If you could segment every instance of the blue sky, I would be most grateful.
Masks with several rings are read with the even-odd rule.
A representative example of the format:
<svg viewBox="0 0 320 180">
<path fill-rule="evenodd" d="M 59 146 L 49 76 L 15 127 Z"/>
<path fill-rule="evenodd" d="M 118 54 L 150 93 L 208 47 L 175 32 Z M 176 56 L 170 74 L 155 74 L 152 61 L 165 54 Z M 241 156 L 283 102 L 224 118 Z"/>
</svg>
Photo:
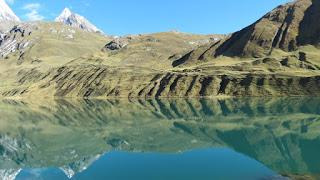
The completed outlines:
<svg viewBox="0 0 320 180">
<path fill-rule="evenodd" d="M 175 30 L 192 33 L 206 34 L 221 33 L 228 33 L 236 31 L 252 23 L 263 15 L 277 6 L 290 0 L 7 0 L 12 8 L 21 19 L 26 20 L 33 20 L 37 19 L 52 20 L 61 13 L 64 7 L 68 7 L 73 11 L 84 16 L 99 28 L 103 30 L 106 34 L 115 35 L 135 34 L 168 31 Z"/>
</svg>

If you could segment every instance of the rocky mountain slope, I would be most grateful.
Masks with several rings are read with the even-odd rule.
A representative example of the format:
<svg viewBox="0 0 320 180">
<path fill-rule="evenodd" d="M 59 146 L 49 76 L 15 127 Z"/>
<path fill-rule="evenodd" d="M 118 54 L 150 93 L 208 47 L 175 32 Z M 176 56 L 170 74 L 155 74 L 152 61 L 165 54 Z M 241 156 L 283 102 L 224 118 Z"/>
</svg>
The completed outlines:
<svg viewBox="0 0 320 180">
<path fill-rule="evenodd" d="M 52 85 L 50 78 L 52 79 L 56 72 L 60 72 L 65 67 L 73 67 L 77 69 L 73 72 L 78 75 L 73 78 L 82 78 L 85 84 L 92 80 L 97 76 L 86 77 L 91 73 L 103 75 L 108 72 L 102 69 L 109 68 L 111 72 L 121 70 L 132 72 L 137 68 L 137 72 L 153 72 L 161 71 L 165 68 L 171 68 L 173 54 L 178 54 L 187 52 L 201 44 L 207 43 L 216 40 L 212 36 L 196 35 L 172 32 L 153 34 L 127 36 L 114 39 L 97 33 L 92 33 L 58 23 L 43 23 L 27 23 L 17 26 L 13 30 L 6 34 L 6 39 L 0 47 L 3 59 L 0 61 L 1 79 L 5 79 L 0 86 L 2 96 L 18 96 L 31 93 L 32 86 L 37 86 L 34 90 L 40 90 L 36 84 L 41 83 L 42 89 L 45 96 L 54 96 L 55 90 L 51 91 Z M 126 46 L 119 49 L 108 48 L 105 44 L 115 43 L 115 41 L 127 41 Z M 123 74 L 120 76 L 112 78 L 117 81 Z M 71 84 L 75 79 L 70 79 Z M 95 72 L 99 68 L 99 72 Z M 100 71 L 105 71 L 101 74 Z"/>
<path fill-rule="evenodd" d="M 280 6 L 275 9 L 250 26 L 234 34 L 217 48 L 215 56 L 223 55 L 230 56 L 259 57 L 263 57 L 271 54 L 273 49 L 278 48 L 287 51 L 294 51 L 301 45 L 311 44 L 315 45 L 318 43 L 316 38 L 312 43 L 307 37 L 302 37 L 308 34 L 310 38 L 319 36 L 315 33 L 319 31 L 318 22 L 319 14 L 316 9 L 320 9 L 319 1 L 303 0 L 299 0 L 288 4 Z M 313 32 L 306 32 L 311 28 Z"/>
<path fill-rule="evenodd" d="M 78 27 L 74 27 L 58 23 L 35 23 L 31 27 L 30 23 L 17 27 L 8 33 L 0 48 L 3 58 L 0 62 L 0 78 L 6 80 L 0 83 L 0 95 L 5 96 L 33 97 L 35 93 L 48 97 L 98 97 L 102 98 L 115 97 L 176 97 L 231 96 L 275 96 L 320 95 L 320 50 L 318 46 L 318 13 L 320 9 L 319 2 L 315 0 L 298 0 L 278 7 L 253 24 L 229 36 L 211 35 L 197 35 L 174 32 L 124 36 L 126 37 L 107 37 L 97 33 L 88 32 Z M 67 21 L 71 13 L 66 9 L 61 18 Z"/>
<path fill-rule="evenodd" d="M 296 0 L 285 5 L 281 5 L 270 12 L 253 24 L 237 32 L 233 33 L 230 37 L 225 40 L 215 44 L 208 48 L 204 54 L 194 58 L 205 58 L 222 56 L 237 57 L 246 57 L 253 58 L 251 57 L 259 58 L 269 56 L 273 54 L 273 50 L 280 49 L 287 52 L 298 50 L 300 46 L 309 45 L 313 45 L 317 46 L 320 42 L 319 37 L 319 33 L 320 27 L 318 21 L 320 17 L 319 8 L 320 10 L 320 2 L 316 0 Z"/>
<path fill-rule="evenodd" d="M 70 9 L 66 8 L 62 11 L 62 13 L 54 20 L 57 22 L 64 23 L 62 24 L 68 25 L 72 27 L 76 27 L 88 32 L 98 32 L 102 33 L 102 31 L 100 30 L 94 25 L 90 22 L 84 17 L 80 15 L 70 11 Z"/>
</svg>

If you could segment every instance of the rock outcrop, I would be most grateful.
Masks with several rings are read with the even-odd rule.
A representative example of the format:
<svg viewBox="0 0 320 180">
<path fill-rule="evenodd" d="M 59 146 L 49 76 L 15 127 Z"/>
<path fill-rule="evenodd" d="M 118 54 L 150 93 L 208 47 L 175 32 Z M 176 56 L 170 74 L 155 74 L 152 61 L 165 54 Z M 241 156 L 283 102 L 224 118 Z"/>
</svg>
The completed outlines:
<svg viewBox="0 0 320 180">
<path fill-rule="evenodd" d="M 23 57 L 24 51 L 26 49 L 32 45 L 33 40 L 29 40 L 27 37 L 31 35 L 34 28 L 35 28 L 34 25 L 30 24 L 21 24 L 15 26 L 6 33 L 1 35 L 0 38 L 0 59 L 6 58 L 9 54 L 16 52 L 17 52 L 18 56 L 19 56 L 18 61 L 21 61 Z"/>
<path fill-rule="evenodd" d="M 129 39 L 127 38 L 115 38 L 115 39 L 105 45 L 105 47 L 101 50 L 105 51 L 112 50 L 110 51 L 119 50 L 127 46 L 129 42 Z"/>
</svg>

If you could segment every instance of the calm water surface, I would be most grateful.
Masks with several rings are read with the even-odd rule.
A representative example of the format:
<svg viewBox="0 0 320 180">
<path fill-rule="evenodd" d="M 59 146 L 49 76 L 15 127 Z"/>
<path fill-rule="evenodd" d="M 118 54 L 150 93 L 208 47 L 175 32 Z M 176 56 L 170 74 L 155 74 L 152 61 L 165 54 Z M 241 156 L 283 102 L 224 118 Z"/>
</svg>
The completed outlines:
<svg viewBox="0 0 320 180">
<path fill-rule="evenodd" d="M 89 179 L 100 180 L 165 180 L 210 180 L 214 179 L 231 180 L 266 180 L 270 179 L 281 180 L 300 178 L 309 179 L 320 179 L 320 98 L 309 98 L 287 98 L 265 99 L 253 98 L 216 100 L 218 99 L 198 100 L 193 99 L 155 100 L 54 100 L 30 101 L 0 100 L 0 179 L 7 180 L 41 180 L 74 179 L 85 180 Z"/>
</svg>

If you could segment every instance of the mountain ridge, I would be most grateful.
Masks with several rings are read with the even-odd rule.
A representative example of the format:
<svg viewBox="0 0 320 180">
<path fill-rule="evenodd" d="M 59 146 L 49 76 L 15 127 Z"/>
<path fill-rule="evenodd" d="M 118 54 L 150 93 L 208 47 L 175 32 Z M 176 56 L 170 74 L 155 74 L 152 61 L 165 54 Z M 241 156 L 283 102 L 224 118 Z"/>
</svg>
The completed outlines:
<svg viewBox="0 0 320 180">
<path fill-rule="evenodd" d="M 319 6 L 318 1 L 310 0 L 298 0 L 279 6 L 264 16 L 255 23 L 247 27 L 242 30 L 235 33 L 225 42 L 217 49 L 215 56 L 223 55 L 236 56 L 262 57 L 270 54 L 273 48 L 278 48 L 287 51 L 292 51 L 296 50 L 298 46 L 306 44 L 307 43 L 303 43 L 300 37 L 301 29 L 299 28 L 304 28 L 302 23 L 305 19 L 304 20 L 304 15 L 309 14 L 309 9 L 313 6 Z M 240 44 L 234 43 L 232 43 L 236 41 Z M 316 16 L 315 14 L 310 16 Z M 310 24 L 315 24 L 316 20 L 315 22 Z"/>
<path fill-rule="evenodd" d="M 290 2 L 284 5 L 281 5 L 271 11 L 254 23 L 232 34 L 227 38 L 225 40 L 208 47 L 202 53 L 198 52 L 198 56 L 194 53 L 190 53 L 195 56 L 191 58 L 199 60 L 206 58 L 216 58 L 220 56 L 251 58 L 260 58 L 270 56 L 274 49 L 280 49 L 288 52 L 298 50 L 298 46 L 309 45 L 318 45 L 320 42 L 319 33 L 320 27 L 317 22 L 320 17 L 320 2 L 316 0 L 295 0 L 297 1 Z"/>
</svg>

